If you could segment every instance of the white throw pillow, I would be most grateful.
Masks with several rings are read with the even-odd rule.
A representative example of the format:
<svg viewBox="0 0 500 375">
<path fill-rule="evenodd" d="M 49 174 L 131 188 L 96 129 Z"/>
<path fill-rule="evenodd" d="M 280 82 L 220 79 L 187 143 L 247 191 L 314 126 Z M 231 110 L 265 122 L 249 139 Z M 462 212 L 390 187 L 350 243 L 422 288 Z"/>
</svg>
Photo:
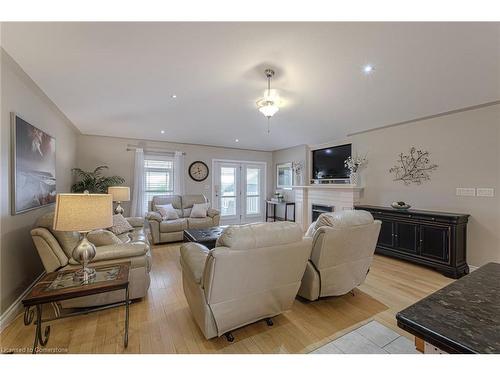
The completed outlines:
<svg viewBox="0 0 500 375">
<path fill-rule="evenodd" d="M 207 203 L 198 204 L 194 203 L 192 208 L 190 216 L 192 218 L 205 218 L 207 217 L 207 213 L 209 206 L 209 204 Z"/>
<path fill-rule="evenodd" d="M 96 246 L 104 246 L 109 245 L 120 244 L 123 242 L 112 232 L 107 230 L 101 229 L 99 230 L 95 230 L 88 233 L 88 240 L 94 244 Z"/>
<path fill-rule="evenodd" d="M 161 215 L 164 220 L 174 220 L 179 218 L 179 216 L 176 210 L 174 209 L 172 204 L 168 204 L 164 205 L 157 205 L 155 206 L 157 210 Z"/>
</svg>

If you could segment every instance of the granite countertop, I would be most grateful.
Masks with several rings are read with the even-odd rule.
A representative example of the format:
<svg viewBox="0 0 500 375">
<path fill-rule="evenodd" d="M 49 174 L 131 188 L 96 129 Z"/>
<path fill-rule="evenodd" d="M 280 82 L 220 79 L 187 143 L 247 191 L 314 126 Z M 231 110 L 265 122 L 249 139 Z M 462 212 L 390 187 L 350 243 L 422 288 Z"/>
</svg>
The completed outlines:
<svg viewBox="0 0 500 375">
<path fill-rule="evenodd" d="M 398 313 L 396 318 L 400 327 L 434 345 L 448 352 L 463 353 L 500 353 L 500 263 L 488 263 L 477 270 L 434 293 Z"/>
</svg>

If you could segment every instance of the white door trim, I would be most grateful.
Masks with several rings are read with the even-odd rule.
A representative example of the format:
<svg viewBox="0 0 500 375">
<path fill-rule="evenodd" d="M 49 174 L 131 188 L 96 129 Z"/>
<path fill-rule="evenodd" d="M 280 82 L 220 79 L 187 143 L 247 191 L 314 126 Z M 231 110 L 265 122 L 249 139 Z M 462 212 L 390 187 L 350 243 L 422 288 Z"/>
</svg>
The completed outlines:
<svg viewBox="0 0 500 375">
<path fill-rule="evenodd" d="M 229 163 L 248 164 L 263 165 L 263 192 L 262 196 L 265 201 L 267 198 L 267 165 L 268 163 L 264 161 L 239 160 L 235 159 L 212 159 L 211 168 L 212 166 L 211 181 L 211 191 L 212 189 L 211 198 L 211 204 L 214 205 L 216 201 L 216 193 L 215 184 L 216 172 L 215 174 L 216 163 Z M 265 210 L 262 215 L 265 216 Z"/>
</svg>

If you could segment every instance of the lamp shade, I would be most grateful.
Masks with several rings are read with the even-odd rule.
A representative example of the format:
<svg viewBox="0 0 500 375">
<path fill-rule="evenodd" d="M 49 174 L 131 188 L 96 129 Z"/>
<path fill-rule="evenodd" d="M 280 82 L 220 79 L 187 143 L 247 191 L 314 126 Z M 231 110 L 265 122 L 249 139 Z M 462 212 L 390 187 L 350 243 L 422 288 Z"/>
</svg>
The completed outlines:
<svg viewBox="0 0 500 375">
<path fill-rule="evenodd" d="M 121 186 L 114 186 L 108 188 L 108 194 L 111 194 L 113 198 L 113 201 L 118 202 L 125 202 L 130 200 L 130 189 L 129 187 Z"/>
<path fill-rule="evenodd" d="M 53 230 L 64 231 L 72 231 L 87 232 L 92 230 L 111 227 L 113 225 L 112 212 L 112 194 L 58 194 L 56 198 L 56 205 L 53 226 Z"/>
</svg>

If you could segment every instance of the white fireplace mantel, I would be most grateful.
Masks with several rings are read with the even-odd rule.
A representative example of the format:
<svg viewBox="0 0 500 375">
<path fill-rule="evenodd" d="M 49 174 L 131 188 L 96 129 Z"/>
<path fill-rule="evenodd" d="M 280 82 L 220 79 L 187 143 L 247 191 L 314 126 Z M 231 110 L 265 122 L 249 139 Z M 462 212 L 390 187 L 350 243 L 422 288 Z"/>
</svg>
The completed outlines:
<svg viewBox="0 0 500 375">
<path fill-rule="evenodd" d="M 333 206 L 335 211 L 349 210 L 354 208 L 355 205 L 358 204 L 362 195 L 364 188 L 356 185 L 344 184 L 313 184 L 315 185 L 295 186 L 291 187 L 295 192 L 296 216 L 296 221 L 306 230 L 311 223 L 311 217 L 312 205 L 324 205 Z"/>
</svg>

